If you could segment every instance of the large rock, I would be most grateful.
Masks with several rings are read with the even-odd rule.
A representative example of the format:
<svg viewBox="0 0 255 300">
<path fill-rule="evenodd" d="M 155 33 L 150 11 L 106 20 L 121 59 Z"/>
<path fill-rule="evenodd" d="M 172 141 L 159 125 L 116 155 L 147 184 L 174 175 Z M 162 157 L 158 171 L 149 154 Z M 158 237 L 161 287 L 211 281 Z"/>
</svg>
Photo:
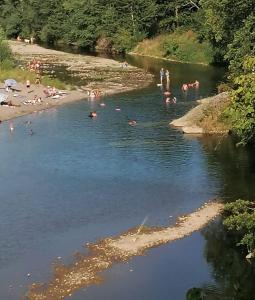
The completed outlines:
<svg viewBox="0 0 255 300">
<path fill-rule="evenodd" d="M 205 133 L 203 129 L 199 126 L 201 122 L 201 121 L 205 116 L 206 111 L 208 111 L 212 105 L 216 105 L 220 102 L 225 100 L 228 96 L 228 93 L 222 93 L 215 96 L 206 98 L 201 100 L 196 101 L 199 103 L 199 104 L 188 112 L 182 117 L 174 120 L 169 124 L 175 127 L 182 127 L 183 132 L 189 134 L 200 134 Z"/>
</svg>

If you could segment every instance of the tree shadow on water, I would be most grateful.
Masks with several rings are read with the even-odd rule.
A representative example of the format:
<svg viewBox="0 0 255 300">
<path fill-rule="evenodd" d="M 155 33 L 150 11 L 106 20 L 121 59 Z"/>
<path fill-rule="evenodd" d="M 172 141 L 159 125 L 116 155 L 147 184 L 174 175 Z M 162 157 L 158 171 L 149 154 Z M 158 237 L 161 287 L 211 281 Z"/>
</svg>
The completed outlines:
<svg viewBox="0 0 255 300">
<path fill-rule="evenodd" d="M 204 253 L 205 258 L 211 269 L 211 273 L 214 283 L 206 283 L 199 287 L 194 287 L 188 290 L 186 296 L 186 300 L 251 300 L 255 299 L 255 265 L 254 261 L 249 261 L 245 259 L 245 251 L 236 247 L 237 239 L 231 233 L 227 232 L 222 223 L 222 220 L 217 220 L 204 229 L 202 233 L 206 241 Z"/>
</svg>

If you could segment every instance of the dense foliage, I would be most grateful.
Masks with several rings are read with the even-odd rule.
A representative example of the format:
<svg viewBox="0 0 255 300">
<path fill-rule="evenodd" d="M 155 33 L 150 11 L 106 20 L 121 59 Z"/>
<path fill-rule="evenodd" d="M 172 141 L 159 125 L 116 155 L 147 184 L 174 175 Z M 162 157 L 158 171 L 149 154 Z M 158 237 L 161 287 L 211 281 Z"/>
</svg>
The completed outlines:
<svg viewBox="0 0 255 300">
<path fill-rule="evenodd" d="M 8 45 L 5 41 L 5 35 L 3 30 L 0 26 L 0 70 L 8 68 L 11 68 L 13 65 L 13 58 L 12 53 Z"/>
<path fill-rule="evenodd" d="M 253 253 L 255 250 L 255 206 L 254 202 L 247 201 L 243 200 L 237 200 L 236 202 L 230 203 L 225 205 L 225 209 L 224 211 L 225 215 L 225 219 L 224 224 L 229 230 L 237 231 L 240 236 L 240 241 L 237 245 L 242 245 L 247 247 L 248 252 Z"/>
<path fill-rule="evenodd" d="M 227 112 L 229 116 L 232 123 L 232 127 L 241 139 L 240 144 L 255 143 L 255 56 L 252 57 L 245 57 L 242 67 L 238 71 L 239 75 L 233 78 L 233 83 L 234 87 L 231 93 L 232 103 Z"/>
<path fill-rule="evenodd" d="M 196 15 L 199 8 L 197 0 L 190 1 L 172 0 L 174 1 L 158 0 L 128 0 L 130 1 L 118 0 L 49 0 L 42 1 L 36 0 L 1 0 L 0 5 L 1 24 L 5 29 L 8 37 L 26 37 L 33 36 L 37 39 L 46 42 L 54 42 L 61 41 L 65 43 L 73 43 L 79 46 L 90 48 L 95 46 L 97 42 L 103 40 L 103 44 L 118 50 L 128 50 L 144 38 L 153 36 L 162 32 L 170 31 L 177 27 L 184 26 L 195 28 L 199 19 Z"/>
</svg>

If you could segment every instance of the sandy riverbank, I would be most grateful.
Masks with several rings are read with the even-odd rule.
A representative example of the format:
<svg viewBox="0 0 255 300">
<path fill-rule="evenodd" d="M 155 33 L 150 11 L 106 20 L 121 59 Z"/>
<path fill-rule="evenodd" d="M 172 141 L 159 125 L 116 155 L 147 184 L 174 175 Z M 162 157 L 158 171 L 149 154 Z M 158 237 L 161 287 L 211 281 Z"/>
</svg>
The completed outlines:
<svg viewBox="0 0 255 300">
<path fill-rule="evenodd" d="M 21 91 L 17 92 L 5 92 L 4 89 L 0 89 L 1 95 L 7 96 L 6 101 L 11 101 L 13 106 L 0 106 L 0 120 L 3 121 L 8 120 L 25 115 L 35 112 L 66 104 L 86 98 L 86 94 L 78 91 L 61 91 L 64 93 L 56 99 L 49 97 L 45 97 L 43 90 L 46 88 L 41 85 L 33 85 L 28 89 L 24 84 L 20 84 Z M 41 102 L 37 102 L 33 103 L 33 99 L 36 97 L 42 99 Z"/>
<path fill-rule="evenodd" d="M 43 92 L 45 87 L 38 85 L 32 85 L 28 90 L 23 83 L 19 83 L 20 91 L 6 93 L 2 82 L 0 86 L 0 93 L 8 95 L 8 101 L 12 101 L 15 106 L 0 106 L 0 121 L 7 120 L 34 112 L 69 103 L 87 98 L 87 90 L 100 89 L 102 96 L 129 91 L 147 86 L 152 82 L 153 78 L 151 74 L 146 73 L 141 69 L 131 66 L 123 67 L 123 64 L 114 60 L 98 57 L 80 55 L 67 53 L 50 49 L 46 49 L 35 44 L 31 45 L 15 41 L 9 41 L 9 44 L 16 58 L 25 65 L 34 58 L 38 59 L 42 62 L 42 66 L 45 70 L 50 66 L 64 66 L 69 74 L 73 77 L 82 82 L 81 86 L 77 86 L 77 90 L 73 91 L 66 91 L 66 94 L 56 99 L 49 97 L 46 98 Z M 28 102 L 33 100 L 35 96 L 42 98 L 42 102 L 34 104 L 24 104 L 24 102 Z"/>
<path fill-rule="evenodd" d="M 99 88 L 105 93 L 111 93 L 113 90 L 119 92 L 144 87 L 151 83 L 154 77 L 152 74 L 148 73 L 141 69 L 130 65 L 124 67 L 123 63 L 110 59 L 92 56 L 67 53 L 50 49 L 46 49 L 35 44 L 30 45 L 15 41 L 9 41 L 9 44 L 13 52 L 20 61 L 26 62 L 30 61 L 34 58 L 39 59 L 46 68 L 48 65 L 65 66 L 68 73 L 73 77 L 83 81 L 83 87 L 92 89 Z"/>
<path fill-rule="evenodd" d="M 116 237 L 110 238 L 106 238 L 94 244 L 88 245 L 90 252 L 88 255 L 78 255 L 76 261 L 72 264 L 68 266 L 64 266 L 59 264 L 54 266 L 54 278 L 47 284 L 32 284 L 26 297 L 30 300 L 57 300 L 65 298 L 69 296 L 74 292 L 80 289 L 102 281 L 101 272 L 110 268 L 116 263 L 127 261 L 138 255 L 143 255 L 148 250 L 154 247 L 171 242 L 189 235 L 196 231 L 201 229 L 220 214 L 224 205 L 217 201 L 213 201 L 206 204 L 196 211 L 186 216 L 180 217 L 176 225 L 164 228 L 136 228 L 128 231 Z"/>
</svg>

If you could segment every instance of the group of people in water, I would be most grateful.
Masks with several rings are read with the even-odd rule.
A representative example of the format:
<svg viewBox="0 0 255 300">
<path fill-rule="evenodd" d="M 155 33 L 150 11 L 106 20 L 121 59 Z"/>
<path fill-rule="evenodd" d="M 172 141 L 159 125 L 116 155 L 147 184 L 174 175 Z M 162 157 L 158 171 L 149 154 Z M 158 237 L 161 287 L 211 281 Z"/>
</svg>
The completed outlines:
<svg viewBox="0 0 255 300">
<path fill-rule="evenodd" d="M 192 83 L 185 83 L 182 85 L 182 89 L 183 91 L 187 91 L 191 88 L 199 88 L 200 84 L 198 80 L 194 80 L 196 81 Z"/>
<path fill-rule="evenodd" d="M 164 68 L 161 68 L 159 73 L 160 77 L 160 83 L 156 85 L 163 87 L 164 79 L 166 79 L 166 89 L 163 93 L 165 100 L 166 103 L 176 103 L 177 101 L 176 97 L 172 96 L 172 94 L 170 90 L 170 74 L 169 70 L 164 70 Z M 184 83 L 181 88 L 183 92 L 187 92 L 189 89 L 193 88 L 198 89 L 200 85 L 200 82 L 197 80 L 194 81 L 196 82 L 188 83 Z"/>
<path fill-rule="evenodd" d="M 174 105 L 177 101 L 176 97 L 172 95 L 172 93 L 170 89 L 170 74 L 169 70 L 164 70 L 164 68 L 160 68 L 160 84 L 157 85 L 163 87 L 164 80 L 166 80 L 166 89 L 163 93 L 164 99 L 167 104 L 173 103 Z M 194 80 L 196 81 L 192 83 L 184 83 L 181 88 L 183 92 L 186 92 L 188 89 L 193 88 L 199 88 L 200 84 L 198 80 Z M 89 98 L 98 98 L 101 96 L 101 92 L 98 89 L 90 91 L 88 93 Z M 133 126 L 137 125 L 137 121 L 135 120 L 128 119 L 128 125 Z M 96 118 L 97 116 L 97 112 L 95 111 L 91 111 L 88 116 L 88 117 L 92 118 Z M 105 104 L 100 102 L 100 106 L 105 106 Z M 115 111 L 120 111 L 120 109 L 116 107 Z"/>
</svg>

